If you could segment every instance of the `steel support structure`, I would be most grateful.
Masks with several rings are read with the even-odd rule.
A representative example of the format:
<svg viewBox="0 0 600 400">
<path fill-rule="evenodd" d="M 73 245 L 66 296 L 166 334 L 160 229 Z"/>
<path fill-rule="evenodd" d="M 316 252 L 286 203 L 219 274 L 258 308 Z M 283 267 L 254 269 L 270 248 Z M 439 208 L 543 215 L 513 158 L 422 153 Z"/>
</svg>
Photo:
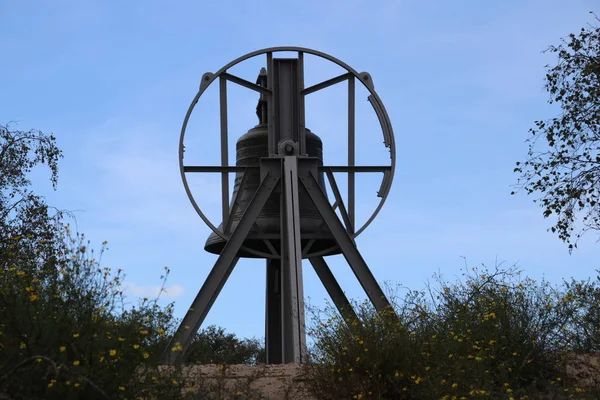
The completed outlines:
<svg viewBox="0 0 600 400">
<path fill-rule="evenodd" d="M 395 162 L 395 145 L 390 121 L 381 101 L 375 92 L 371 76 L 365 72 L 359 73 L 344 63 L 328 55 L 308 49 L 292 47 L 266 49 L 247 54 L 228 64 L 216 73 L 207 73 L 203 75 L 199 91 L 186 114 L 180 139 L 180 168 L 185 189 L 196 211 L 213 232 L 224 239 L 226 243 L 210 273 L 163 354 L 163 360 L 167 365 L 181 361 L 193 339 L 238 261 L 238 254 L 265 204 L 276 189 L 281 193 L 280 214 L 280 249 L 270 249 L 272 254 L 266 254 L 265 327 L 267 364 L 300 363 L 305 361 L 306 343 L 302 270 L 303 251 L 347 324 L 355 325 L 357 316 L 326 262 L 318 253 L 309 253 L 311 244 L 318 236 L 301 236 L 299 193 L 305 191 L 322 218 L 322 227 L 330 232 L 353 272 L 377 311 L 387 310 L 391 306 L 353 241 L 373 220 L 387 198 L 392 179 Z M 348 166 L 321 166 L 318 159 L 307 156 L 305 134 L 305 96 L 346 80 L 348 84 Z M 261 94 L 257 111 L 260 121 L 268 123 L 268 157 L 261 158 L 259 167 L 228 166 L 227 85 L 228 81 Z M 187 124 L 194 106 L 204 91 L 218 77 L 220 105 L 221 166 L 187 166 L 183 164 L 183 140 Z M 382 127 L 385 147 L 390 148 L 391 166 L 355 166 L 355 85 L 358 80 L 370 92 L 369 99 Z M 185 175 L 189 172 L 209 172 L 221 174 L 222 192 L 222 231 L 216 228 L 201 211 L 192 196 Z M 359 172 L 383 172 L 384 176 L 377 196 L 382 199 L 375 211 L 362 227 L 355 226 L 355 175 Z M 260 184 L 233 231 L 231 217 L 239 204 L 233 199 L 233 208 L 229 210 L 229 184 L 228 173 L 245 171 L 251 168 L 260 168 Z M 346 73 L 309 87 L 304 87 L 304 53 L 324 58 L 346 69 Z M 266 54 L 266 69 L 262 69 L 256 84 L 226 72 L 229 68 L 246 59 L 262 53 Z M 348 172 L 348 201 L 345 205 L 333 175 L 335 172 Z M 336 200 L 332 207 L 317 178 L 321 172 L 327 174 Z M 273 58 L 274 51 L 296 51 L 299 58 Z M 301 246 L 301 238 L 310 241 L 305 250 Z M 342 221 L 334 211 L 339 207 Z"/>
</svg>

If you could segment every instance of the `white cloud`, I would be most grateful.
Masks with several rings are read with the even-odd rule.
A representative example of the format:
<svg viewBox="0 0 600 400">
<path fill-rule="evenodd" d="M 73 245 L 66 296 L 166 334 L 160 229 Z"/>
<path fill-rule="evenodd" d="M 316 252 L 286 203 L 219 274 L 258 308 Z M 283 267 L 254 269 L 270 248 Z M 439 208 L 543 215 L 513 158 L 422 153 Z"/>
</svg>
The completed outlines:
<svg viewBox="0 0 600 400">
<path fill-rule="evenodd" d="M 180 297 L 184 294 L 185 290 L 183 286 L 176 284 L 169 286 L 164 288 L 163 292 L 161 293 L 161 285 L 138 285 L 134 283 L 124 283 L 122 287 L 128 295 L 133 295 L 142 298 L 147 297 L 145 298 L 153 299 L 160 295 L 161 298 L 175 298 Z"/>
</svg>

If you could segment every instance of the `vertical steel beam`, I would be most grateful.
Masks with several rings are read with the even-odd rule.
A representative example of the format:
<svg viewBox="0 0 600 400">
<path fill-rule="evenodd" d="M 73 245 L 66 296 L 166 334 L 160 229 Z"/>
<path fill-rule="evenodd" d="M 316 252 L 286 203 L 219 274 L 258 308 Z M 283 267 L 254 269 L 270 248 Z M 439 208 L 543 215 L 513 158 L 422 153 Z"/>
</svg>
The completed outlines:
<svg viewBox="0 0 600 400">
<path fill-rule="evenodd" d="M 307 155 L 306 148 L 305 118 L 305 96 L 299 93 L 298 95 L 299 107 L 299 136 L 298 140 L 299 146 L 299 155 Z M 298 90 L 301 91 L 304 89 L 304 53 L 300 51 L 298 54 L 298 66 L 297 70 L 298 78 Z"/>
<path fill-rule="evenodd" d="M 222 75 L 219 80 L 220 94 L 220 116 L 221 150 L 221 166 L 228 166 L 228 131 L 227 108 L 227 81 Z M 222 172 L 221 178 L 222 190 L 222 226 L 225 227 L 228 225 L 229 215 L 229 176 L 227 172 Z"/>
<path fill-rule="evenodd" d="M 368 267 L 362 256 L 356 247 L 352 239 L 339 219 L 319 185 L 315 174 L 310 170 L 314 168 L 300 168 L 300 179 L 308 194 L 321 216 L 333 235 L 349 265 L 372 303 L 378 311 L 382 311 L 391 306 Z M 316 163 L 313 160 L 302 160 L 306 162 Z"/>
<path fill-rule="evenodd" d="M 358 319 L 351 305 L 333 274 L 325 261 L 323 257 L 313 257 L 309 259 L 317 274 L 344 320 L 350 326 Z"/>
<path fill-rule="evenodd" d="M 273 98 L 275 134 L 275 142 L 277 146 L 282 141 L 288 140 L 298 142 L 299 138 L 300 124 L 300 93 L 298 79 L 299 75 L 298 70 L 298 59 L 273 59 Z"/>
<path fill-rule="evenodd" d="M 283 308 L 283 363 L 302 363 L 305 357 L 306 338 L 305 333 L 304 300 L 302 276 L 302 269 L 299 202 L 298 187 L 298 160 L 296 156 L 286 156 L 283 161 L 282 182 L 281 228 L 282 244 L 281 261 Z"/>
<path fill-rule="evenodd" d="M 266 259 L 266 287 L 265 322 L 265 338 L 266 364 L 279 364 L 283 363 L 282 331 L 282 302 L 281 289 L 282 285 L 281 264 L 280 259 Z"/>
<path fill-rule="evenodd" d="M 271 91 L 267 98 L 267 115 L 268 137 L 268 142 L 269 156 L 278 155 L 278 142 L 274 139 L 276 139 L 275 133 L 274 114 L 273 87 L 274 83 L 273 78 L 273 53 L 269 51 L 266 55 L 267 73 L 267 88 Z"/>
<path fill-rule="evenodd" d="M 355 167 L 355 79 L 352 75 L 348 80 L 348 166 Z M 354 172 L 348 172 L 348 215 L 351 225 L 349 228 L 349 233 L 354 233 L 355 229 L 355 176 Z"/>
<path fill-rule="evenodd" d="M 164 362 L 168 364 L 174 363 L 181 359 L 187 350 L 193 337 L 202 323 L 232 271 L 238 259 L 237 254 L 261 210 L 281 177 L 279 174 L 266 171 L 258 188 L 234 231 L 225 245 L 220 255 L 187 313 L 163 355 Z"/>
</svg>

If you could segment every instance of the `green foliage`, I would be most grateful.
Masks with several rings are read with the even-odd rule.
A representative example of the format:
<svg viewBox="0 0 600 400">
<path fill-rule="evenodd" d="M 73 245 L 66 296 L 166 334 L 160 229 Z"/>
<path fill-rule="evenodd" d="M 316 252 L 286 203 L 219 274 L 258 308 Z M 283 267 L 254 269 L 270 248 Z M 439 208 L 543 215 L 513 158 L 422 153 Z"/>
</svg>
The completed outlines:
<svg viewBox="0 0 600 400">
<path fill-rule="evenodd" d="M 556 55 L 558 59 L 556 65 L 552 67 L 547 66 L 546 82 L 545 87 L 550 95 L 549 103 L 556 103 L 561 107 L 560 115 L 547 121 L 535 121 L 535 128 L 530 129 L 532 136 L 529 140 L 528 158 L 523 162 L 517 162 L 514 171 L 520 174 L 516 188 L 525 190 L 527 194 L 538 193 L 544 217 L 548 217 L 553 214 L 557 216 L 557 223 L 549 229 L 557 234 L 560 239 L 568 243 L 570 249 L 577 246 L 577 241 L 585 231 L 600 229 L 600 129 L 600 26 L 591 25 L 576 34 L 572 34 L 558 46 L 551 46 L 547 51 Z M 581 217 L 581 228 L 573 237 L 577 217 Z"/>
<path fill-rule="evenodd" d="M 568 351 L 598 349 L 598 308 L 600 304 L 600 288 L 597 283 L 583 282 L 565 283 L 562 288 L 553 287 L 546 281 L 538 283 L 531 279 L 521 279 L 520 272 L 513 269 L 465 273 L 466 281 L 450 285 L 438 276 L 438 287 L 422 291 L 410 291 L 395 307 L 399 319 L 391 318 L 389 312 L 378 313 L 367 303 L 358 304 L 358 320 L 347 325 L 330 307 L 323 312 L 313 309 L 313 328 L 311 334 L 316 341 L 311 355 L 314 363 L 308 370 L 310 391 L 319 399 L 383 398 L 388 399 L 449 399 L 472 398 L 501 399 L 535 398 L 534 394 L 551 393 L 562 396 L 573 394 L 581 399 L 592 389 L 579 387 L 566 373 L 564 358 Z M 579 324 L 582 314 L 588 318 L 584 328 Z"/>
<path fill-rule="evenodd" d="M 186 363 L 191 364 L 220 364 L 224 365 L 241 364 L 255 365 L 265 363 L 265 351 L 264 347 L 260 341 L 256 339 L 238 339 L 234 333 L 226 333 L 222 327 L 210 326 L 196 334 L 186 354 Z"/>
<path fill-rule="evenodd" d="M 0 398 L 17 399 L 146 399 L 211 398 L 210 389 L 197 385 L 193 392 L 182 391 L 186 384 L 181 367 L 160 368 L 160 357 L 168 338 L 174 331 L 176 324 L 172 314 L 172 304 L 162 309 L 155 300 L 142 299 L 135 307 L 126 309 L 122 288 L 123 272 L 101 267 L 101 257 L 106 248 L 106 241 L 97 255 L 82 234 L 74 234 L 63 223 L 64 212 L 51 212 L 44 199 L 32 192 L 27 174 L 38 164 L 45 164 L 51 169 L 51 182 L 56 185 L 58 174 L 57 163 L 61 155 L 53 136 L 37 131 L 17 131 L 0 125 Z M 217 360 L 256 360 L 260 351 L 256 341 L 243 341 L 214 328 L 212 336 L 200 335 L 197 339 L 197 357 L 211 357 L 206 351 L 218 350 Z M 228 350 L 246 352 L 238 355 L 227 354 Z M 168 271 L 162 277 L 164 286 Z M 227 346 L 220 348 L 219 339 Z M 208 342 L 209 349 L 201 349 Z"/>
</svg>

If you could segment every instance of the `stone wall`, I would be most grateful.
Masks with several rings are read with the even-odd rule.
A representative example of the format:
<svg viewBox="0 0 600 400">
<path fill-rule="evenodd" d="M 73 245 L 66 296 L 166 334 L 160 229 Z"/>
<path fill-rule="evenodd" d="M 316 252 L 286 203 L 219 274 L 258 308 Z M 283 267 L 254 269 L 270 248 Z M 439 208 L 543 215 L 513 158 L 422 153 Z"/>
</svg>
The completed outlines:
<svg viewBox="0 0 600 400">
<path fill-rule="evenodd" d="M 282 365 L 262 365 L 258 366 L 238 365 L 221 366 L 217 365 L 201 365 L 184 367 L 183 371 L 186 378 L 186 388 L 197 392 L 208 391 L 217 399 L 232 399 L 241 400 L 258 399 L 281 400 L 317 400 L 306 393 L 305 384 L 306 380 L 304 366 L 296 364 L 286 364 Z M 600 386 L 600 354 L 576 355 L 568 352 L 565 356 L 567 374 L 578 382 L 579 386 L 588 388 Z M 547 397 L 542 396 L 541 399 L 556 399 L 552 396 Z"/>
<path fill-rule="evenodd" d="M 184 367 L 183 371 L 186 381 L 186 388 L 196 392 L 209 391 L 217 399 L 255 399 L 284 400 L 288 399 L 301 400 L 317 400 L 305 393 L 304 385 L 303 366 L 296 364 L 285 364 L 283 365 L 262 365 L 258 366 L 238 365 L 221 366 L 217 365 L 201 365 Z M 237 392 L 237 396 L 231 395 Z"/>
</svg>

